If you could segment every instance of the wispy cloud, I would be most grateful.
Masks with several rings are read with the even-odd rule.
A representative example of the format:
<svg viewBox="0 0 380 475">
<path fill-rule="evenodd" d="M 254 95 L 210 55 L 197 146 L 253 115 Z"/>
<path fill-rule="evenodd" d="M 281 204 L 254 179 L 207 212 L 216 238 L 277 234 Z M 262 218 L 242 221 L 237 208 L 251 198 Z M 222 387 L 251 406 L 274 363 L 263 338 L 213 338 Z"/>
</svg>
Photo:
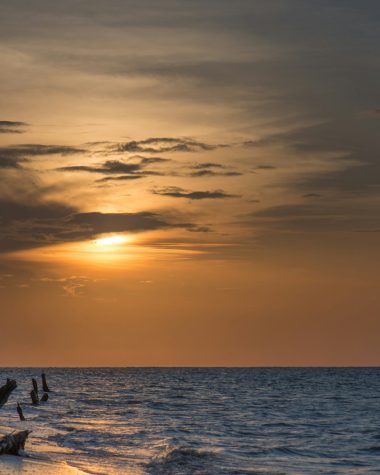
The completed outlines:
<svg viewBox="0 0 380 475">
<path fill-rule="evenodd" d="M 244 174 L 243 173 L 235 171 L 230 171 L 218 172 L 208 169 L 202 169 L 204 170 L 199 170 L 191 172 L 188 176 L 193 177 L 213 177 L 217 176 L 230 177 L 236 177 L 241 176 Z"/>
<path fill-rule="evenodd" d="M 208 191 L 188 191 L 183 189 L 179 187 L 168 187 L 159 189 L 152 190 L 154 194 L 176 198 L 186 198 L 192 200 L 215 199 L 221 199 L 236 198 L 240 195 L 229 194 L 222 190 Z"/>
<path fill-rule="evenodd" d="M 68 166 L 57 169 L 62 171 L 81 172 L 98 173 L 107 174 L 119 174 L 123 173 L 128 174 L 134 173 L 140 171 L 142 167 L 142 163 L 126 163 L 121 161 L 115 160 L 109 160 L 99 166 L 92 166 L 84 165 Z"/>
<path fill-rule="evenodd" d="M 242 176 L 243 174 L 242 172 L 234 170 L 227 166 L 223 164 L 214 162 L 202 162 L 193 164 L 189 167 L 191 171 L 184 176 L 195 177 L 212 177 L 216 176 L 233 177 Z"/>
<path fill-rule="evenodd" d="M 51 284 L 58 285 L 64 292 L 64 294 L 70 297 L 77 297 L 84 294 L 85 289 L 89 283 L 95 282 L 93 280 L 85 276 L 80 276 L 72 275 L 74 276 L 62 277 L 42 277 L 38 279 L 38 283 Z"/>
<path fill-rule="evenodd" d="M 133 156 L 128 161 L 114 160 L 108 160 L 103 163 L 96 165 L 72 165 L 58 168 L 57 170 L 65 172 L 83 172 L 107 175 L 119 175 L 117 176 L 110 176 L 102 178 L 96 181 L 102 182 L 109 181 L 120 181 L 141 179 L 145 177 L 154 175 L 158 176 L 166 173 L 155 170 L 153 170 L 146 168 L 150 165 L 159 164 L 159 165 L 169 161 L 168 159 L 160 158 L 159 157 L 155 158 L 138 156 Z"/>
<path fill-rule="evenodd" d="M 116 145 L 116 150 L 121 152 L 140 153 L 158 153 L 181 152 L 193 152 L 201 150 L 213 150 L 221 147 L 225 147 L 225 145 L 213 145 L 198 141 L 193 139 L 187 138 L 159 137 L 153 137 L 138 141 L 134 140 Z"/>
<path fill-rule="evenodd" d="M 3 120 L 1 121 L 0 122 L 0 134 L 7 134 L 12 133 L 19 134 L 24 132 L 24 126 L 25 128 L 28 124 L 24 122 L 16 121 L 11 121 Z"/>
<path fill-rule="evenodd" d="M 60 155 L 66 156 L 85 152 L 80 148 L 68 146 L 56 145 L 26 144 L 21 144 L 19 145 L 15 145 L 3 147 L 0 147 L 0 168 L 19 168 L 21 163 L 28 161 L 31 157 Z"/>
</svg>

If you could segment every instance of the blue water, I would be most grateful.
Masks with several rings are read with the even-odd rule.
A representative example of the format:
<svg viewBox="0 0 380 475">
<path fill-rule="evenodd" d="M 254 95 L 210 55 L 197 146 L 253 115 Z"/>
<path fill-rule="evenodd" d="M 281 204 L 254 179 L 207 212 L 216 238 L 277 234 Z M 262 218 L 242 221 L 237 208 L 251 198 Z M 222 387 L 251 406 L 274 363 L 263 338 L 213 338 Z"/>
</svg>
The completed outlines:
<svg viewBox="0 0 380 475">
<path fill-rule="evenodd" d="M 125 369 L 48 369 L 46 373 L 52 390 L 48 402 L 37 407 L 27 404 L 33 376 L 40 377 L 37 369 L 0 369 L 0 379 L 15 378 L 19 386 L 0 412 L 0 424 L 34 430 L 26 447 L 30 455 L 68 461 L 72 465 L 92 474 L 317 474 L 380 474 L 380 368 L 332 369 L 271 368 L 229 369 L 184 369 L 129 368 Z M 25 423 L 19 422 L 15 407 L 16 400 L 24 401 Z"/>
</svg>

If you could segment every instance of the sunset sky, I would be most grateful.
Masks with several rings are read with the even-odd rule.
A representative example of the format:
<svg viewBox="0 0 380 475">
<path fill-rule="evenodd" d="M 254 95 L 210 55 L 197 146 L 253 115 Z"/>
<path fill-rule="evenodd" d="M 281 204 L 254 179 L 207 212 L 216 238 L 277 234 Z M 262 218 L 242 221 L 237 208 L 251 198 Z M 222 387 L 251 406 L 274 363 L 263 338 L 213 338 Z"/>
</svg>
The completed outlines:
<svg viewBox="0 0 380 475">
<path fill-rule="evenodd" d="M 380 365 L 380 129 L 380 1 L 365 0 L 0 0 L 0 272 L 1 366 L 197 366 Z"/>
</svg>

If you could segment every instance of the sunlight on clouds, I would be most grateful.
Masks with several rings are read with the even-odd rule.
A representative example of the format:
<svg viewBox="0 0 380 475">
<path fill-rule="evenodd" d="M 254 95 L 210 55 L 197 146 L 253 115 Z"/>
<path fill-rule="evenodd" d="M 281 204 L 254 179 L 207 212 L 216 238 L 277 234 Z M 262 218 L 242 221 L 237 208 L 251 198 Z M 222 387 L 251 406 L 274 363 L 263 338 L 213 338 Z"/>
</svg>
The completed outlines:
<svg viewBox="0 0 380 475">
<path fill-rule="evenodd" d="M 110 235 L 112 236 L 108 236 L 101 238 L 95 240 L 94 243 L 96 246 L 105 247 L 112 247 L 128 243 L 131 241 L 131 237 L 123 235 Z"/>
<path fill-rule="evenodd" d="M 172 247 L 151 245 L 148 241 L 139 239 L 134 236 L 113 234 L 101 237 L 97 239 L 45 246 L 37 248 L 12 252 L 7 254 L 8 258 L 33 262 L 47 262 L 66 265 L 75 265 L 81 267 L 100 267 L 118 268 L 128 264 L 128 267 L 135 265 L 140 265 L 153 260 L 179 260 L 188 259 L 198 255 L 205 254 L 207 251 L 200 249 L 195 249 L 191 246 L 176 245 Z"/>
</svg>

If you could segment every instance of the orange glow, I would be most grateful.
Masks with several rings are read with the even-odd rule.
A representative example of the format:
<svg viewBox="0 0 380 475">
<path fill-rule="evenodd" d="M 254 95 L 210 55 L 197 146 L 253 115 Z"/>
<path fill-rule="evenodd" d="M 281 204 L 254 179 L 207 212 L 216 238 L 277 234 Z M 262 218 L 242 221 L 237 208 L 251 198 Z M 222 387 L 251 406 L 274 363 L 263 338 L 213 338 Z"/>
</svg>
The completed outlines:
<svg viewBox="0 0 380 475">
<path fill-rule="evenodd" d="M 108 247 L 113 247 L 130 242 L 131 240 L 132 239 L 128 236 L 122 235 L 112 235 L 97 239 L 93 242 L 98 246 L 103 247 L 105 246 Z"/>
</svg>

